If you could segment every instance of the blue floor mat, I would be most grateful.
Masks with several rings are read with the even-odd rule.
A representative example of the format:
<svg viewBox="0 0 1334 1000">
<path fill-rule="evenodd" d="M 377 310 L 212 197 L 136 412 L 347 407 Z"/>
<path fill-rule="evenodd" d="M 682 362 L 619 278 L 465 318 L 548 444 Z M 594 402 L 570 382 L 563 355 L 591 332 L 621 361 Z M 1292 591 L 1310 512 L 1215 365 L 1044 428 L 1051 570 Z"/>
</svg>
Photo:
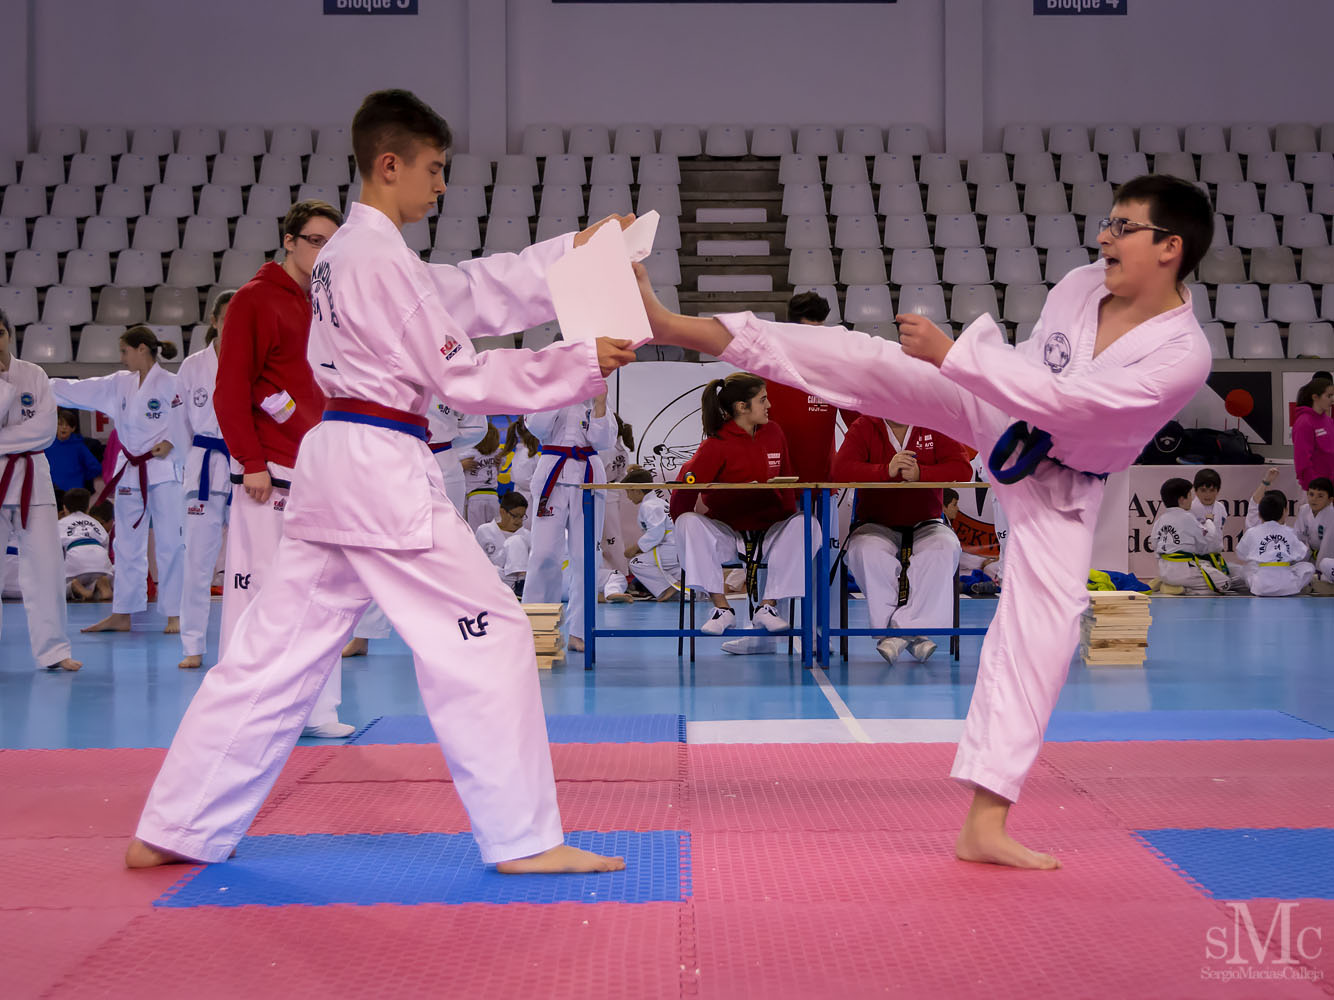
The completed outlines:
<svg viewBox="0 0 1334 1000">
<path fill-rule="evenodd" d="M 1112 741 L 1123 740 L 1192 740 L 1319 739 L 1334 738 L 1334 733 L 1284 712 L 1272 710 L 1239 710 L 1183 711 L 1162 710 L 1147 712 L 1072 712 L 1058 711 L 1053 714 L 1045 735 L 1046 742 Z"/>
<path fill-rule="evenodd" d="M 1270 899 L 1334 898 L 1334 829 L 1167 829 L 1136 831 L 1139 838 L 1214 898 L 1227 900 Z"/>
<path fill-rule="evenodd" d="M 566 834 L 567 844 L 599 853 L 626 857 L 627 867 L 623 872 L 519 877 L 502 875 L 482 862 L 472 834 L 286 835 L 248 837 L 241 843 L 236 859 L 208 866 L 188 875 L 154 904 L 161 907 L 324 905 L 605 902 L 633 903 L 681 900 L 690 896 L 690 834 L 678 831 L 606 832 L 575 831 Z"/>
<path fill-rule="evenodd" d="M 685 717 L 680 715 L 548 715 L 547 719 L 548 737 L 550 743 L 636 743 L 685 742 Z M 426 716 L 388 715 L 375 719 L 347 741 L 352 744 L 412 744 L 435 743 L 436 737 Z"/>
</svg>

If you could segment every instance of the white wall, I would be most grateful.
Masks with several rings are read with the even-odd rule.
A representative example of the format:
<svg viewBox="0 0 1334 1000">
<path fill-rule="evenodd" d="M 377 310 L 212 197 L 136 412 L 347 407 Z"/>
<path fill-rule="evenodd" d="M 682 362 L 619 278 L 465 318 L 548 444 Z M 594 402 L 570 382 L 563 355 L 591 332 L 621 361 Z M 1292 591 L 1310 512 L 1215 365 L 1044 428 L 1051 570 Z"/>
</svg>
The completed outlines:
<svg viewBox="0 0 1334 1000">
<path fill-rule="evenodd" d="M 366 92 L 387 86 L 412 89 L 449 120 L 457 133 L 466 132 L 465 0 L 422 0 L 420 16 L 323 16 L 321 0 L 113 0 L 41 0 L 36 6 L 36 115 L 39 123 L 105 124 L 282 122 L 347 123 Z"/>
<path fill-rule="evenodd" d="M 1127 16 L 1033 16 L 1030 0 L 988 0 L 986 7 L 986 117 L 989 143 L 998 143 L 1003 124 L 1028 121 L 1149 122 L 1321 121 L 1334 118 L 1334 74 L 1331 70 L 1330 41 L 1334 36 L 1334 5 L 1324 0 L 1130 0 Z"/>
<path fill-rule="evenodd" d="M 512 142 L 529 122 L 787 123 L 923 122 L 939 136 L 943 118 L 943 50 L 942 0 L 906 0 L 898 4 L 775 4 L 771 5 L 595 4 L 556 5 L 547 0 L 510 0 L 510 121 Z"/>
<path fill-rule="evenodd" d="M 946 122 L 960 145 L 981 133 L 994 145 L 1004 124 L 1015 121 L 1334 120 L 1328 39 L 1334 38 L 1334 4 L 1324 0 L 1131 0 L 1128 17 L 1034 17 L 1031 0 L 901 0 L 896 4 L 554 4 L 547 0 L 421 0 L 419 16 L 323 16 L 321 0 L 42 0 L 34 2 L 33 131 L 49 123 L 346 122 L 363 94 L 381 86 L 404 86 L 418 92 L 449 119 L 466 150 L 470 114 L 480 141 L 495 155 L 530 122 L 925 122 L 940 142 Z M 12 53 L 0 65 L 0 149 L 27 136 L 25 102 L 8 98 L 27 89 L 28 67 Z M 0 4 L 0 35 L 24 39 L 29 0 L 6 0 Z M 953 52 L 947 89 L 945 51 Z"/>
</svg>

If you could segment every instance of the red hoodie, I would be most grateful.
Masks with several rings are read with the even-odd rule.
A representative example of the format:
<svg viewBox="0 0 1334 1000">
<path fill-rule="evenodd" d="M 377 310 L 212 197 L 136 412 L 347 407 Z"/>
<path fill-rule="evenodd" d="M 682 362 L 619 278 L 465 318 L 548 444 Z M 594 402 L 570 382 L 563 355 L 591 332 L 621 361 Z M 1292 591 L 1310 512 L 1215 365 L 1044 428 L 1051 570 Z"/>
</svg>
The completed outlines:
<svg viewBox="0 0 1334 1000">
<path fill-rule="evenodd" d="M 780 427 L 772 421 L 757 427 L 754 437 L 730 419 L 723 425 L 717 437 L 704 438 L 694 456 L 681 468 L 682 479 L 691 474 L 700 483 L 729 482 L 733 483 L 766 482 L 774 477 L 793 475 L 786 439 Z M 694 511 L 697 497 L 703 497 L 703 513 L 739 531 L 766 529 L 795 513 L 796 503 L 791 490 L 749 490 L 702 492 L 673 489 L 669 511 L 672 518 Z"/>
<path fill-rule="evenodd" d="M 269 261 L 235 294 L 229 305 L 223 326 L 214 401 L 216 415 L 230 454 L 249 473 L 266 470 L 268 462 L 293 468 L 302 436 L 321 419 L 325 399 L 314 378 L 306 353 L 312 312 L 309 297 L 279 265 Z M 284 423 L 278 423 L 259 406 L 263 398 L 285 390 L 295 403 L 295 412 Z"/>
<path fill-rule="evenodd" d="M 1311 479 L 1321 477 L 1334 478 L 1334 418 L 1316 413 L 1311 407 L 1298 406 L 1292 427 L 1292 436 L 1296 477 L 1302 489 L 1306 489 Z"/>
<path fill-rule="evenodd" d="M 887 467 L 896 452 L 884 419 L 862 416 L 852 423 L 834 460 L 833 474 L 837 480 L 848 482 L 902 482 L 901 474 L 887 475 Z M 943 507 L 942 490 L 914 489 L 860 491 L 857 498 L 857 520 L 893 527 L 907 527 L 942 515 Z M 971 480 L 972 472 L 967 453 L 962 445 L 939 432 L 925 428 L 909 427 L 904 450 L 915 451 L 922 482 L 955 482 Z"/>
</svg>

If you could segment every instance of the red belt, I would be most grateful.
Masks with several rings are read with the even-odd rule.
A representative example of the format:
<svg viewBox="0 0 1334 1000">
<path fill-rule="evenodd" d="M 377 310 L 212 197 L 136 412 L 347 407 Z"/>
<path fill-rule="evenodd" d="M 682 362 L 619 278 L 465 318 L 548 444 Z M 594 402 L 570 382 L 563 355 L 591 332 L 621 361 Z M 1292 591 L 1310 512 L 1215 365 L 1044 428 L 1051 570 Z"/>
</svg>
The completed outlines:
<svg viewBox="0 0 1334 1000">
<path fill-rule="evenodd" d="M 38 451 L 28 451 L 7 454 L 3 473 L 0 477 L 0 503 L 7 495 L 12 476 L 19 460 L 24 461 L 24 479 L 20 494 L 20 510 L 21 526 L 26 529 L 33 488 L 34 469 L 33 456 L 43 453 Z"/>
<path fill-rule="evenodd" d="M 132 527 L 137 528 L 142 521 L 148 510 L 148 481 L 147 464 L 150 459 L 154 457 L 151 452 L 137 456 L 130 453 L 122 447 L 123 452 L 127 460 L 126 464 L 122 465 L 110 481 L 105 484 L 103 489 L 94 501 L 93 507 L 102 502 L 112 493 L 128 466 L 136 466 L 139 474 L 139 483 L 143 504 L 143 508 L 139 517 Z"/>
<path fill-rule="evenodd" d="M 346 397 L 331 397 L 326 402 L 322 419 L 367 424 L 397 431 L 426 441 L 428 436 L 428 423 L 425 417 L 406 411 L 363 400 Z"/>
<path fill-rule="evenodd" d="M 442 442 L 428 442 L 428 447 L 433 454 L 441 453 L 450 450 L 453 444 L 453 440 Z"/>
</svg>

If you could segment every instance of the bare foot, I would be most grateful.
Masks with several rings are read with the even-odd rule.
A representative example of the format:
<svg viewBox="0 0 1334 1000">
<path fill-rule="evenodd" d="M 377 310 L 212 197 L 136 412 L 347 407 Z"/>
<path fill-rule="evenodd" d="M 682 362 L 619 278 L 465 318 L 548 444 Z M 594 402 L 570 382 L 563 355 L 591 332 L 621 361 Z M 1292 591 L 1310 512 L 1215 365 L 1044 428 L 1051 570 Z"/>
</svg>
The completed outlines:
<svg viewBox="0 0 1334 1000">
<path fill-rule="evenodd" d="M 179 616 L 168 616 L 166 625 L 163 630 L 163 634 L 180 634 Z"/>
<path fill-rule="evenodd" d="M 364 656 L 368 654 L 368 640 L 364 638 L 357 638 L 353 637 L 347 644 L 340 655 L 345 658 L 351 657 Z"/>
<path fill-rule="evenodd" d="M 128 632 L 131 628 L 131 618 L 130 614 L 113 613 L 97 623 L 83 628 L 80 632 L 87 633 L 113 631 Z"/>
<path fill-rule="evenodd" d="M 202 655 L 185 655 L 177 666 L 181 669 L 198 669 L 202 667 Z"/>
<path fill-rule="evenodd" d="M 622 592 L 607 595 L 606 602 L 611 603 L 628 603 L 633 602 L 634 598 L 628 593 Z"/>
<path fill-rule="evenodd" d="M 567 649 L 573 652 L 583 652 L 585 649 L 584 641 L 580 638 L 575 636 L 570 636 L 567 643 Z"/>
<path fill-rule="evenodd" d="M 624 858 L 603 856 L 563 844 L 533 856 L 497 863 L 497 872 L 508 874 L 573 873 L 588 872 L 609 872 L 625 870 Z"/>
<path fill-rule="evenodd" d="M 656 597 L 656 601 L 660 603 L 671 601 L 677 598 L 678 592 L 676 588 L 670 587 Z"/>
<path fill-rule="evenodd" d="M 125 858 L 126 868 L 137 869 L 149 868 L 172 864 L 182 864 L 199 863 L 180 855 L 153 847 L 136 838 L 129 843 Z"/>
<path fill-rule="evenodd" d="M 1050 855 L 1030 850 L 1017 842 L 1006 832 L 1005 823 L 1011 805 L 1009 801 L 987 790 L 978 788 L 956 844 L 956 856 L 963 861 L 994 864 L 1026 869 L 1051 870 L 1061 868 L 1059 860 Z"/>
<path fill-rule="evenodd" d="M 82 666 L 82 662 L 69 658 L 65 658 L 60 661 L 47 666 L 47 670 L 56 670 L 58 669 L 72 672 L 80 670 Z"/>
</svg>

